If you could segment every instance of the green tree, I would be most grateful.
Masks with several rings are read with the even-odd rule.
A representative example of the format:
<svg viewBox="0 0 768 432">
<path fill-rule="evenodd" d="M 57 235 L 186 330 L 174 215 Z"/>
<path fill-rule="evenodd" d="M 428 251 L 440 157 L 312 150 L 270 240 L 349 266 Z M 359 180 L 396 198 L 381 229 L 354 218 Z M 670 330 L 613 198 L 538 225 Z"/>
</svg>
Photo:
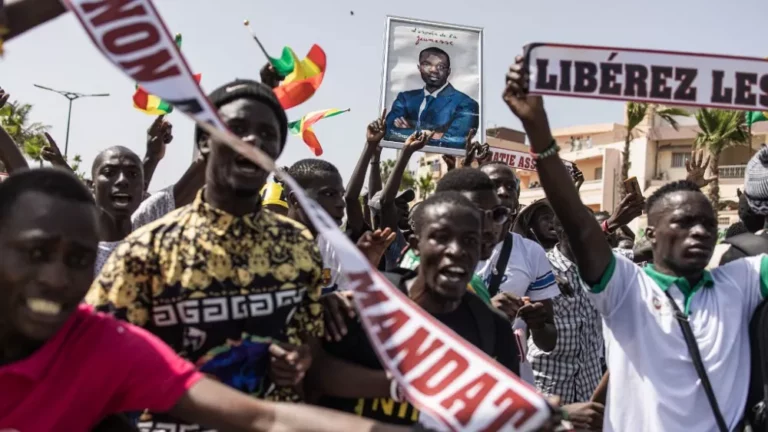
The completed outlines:
<svg viewBox="0 0 768 432">
<path fill-rule="evenodd" d="M 0 111 L 0 124 L 17 144 L 23 153 L 33 160 L 38 161 L 41 167 L 43 161 L 41 155 L 42 150 L 47 144 L 47 140 L 42 134 L 51 128 L 39 122 L 30 122 L 30 114 L 33 106 L 15 101 L 6 104 Z"/>
<path fill-rule="evenodd" d="M 417 183 L 417 187 L 420 193 L 422 199 L 426 199 L 428 195 L 432 193 L 435 189 L 436 185 L 432 176 L 428 174 L 426 174 L 420 177 L 419 176 Z"/>
<path fill-rule="evenodd" d="M 749 141 L 749 136 L 745 123 L 745 113 L 741 111 L 702 108 L 696 112 L 695 116 L 700 130 L 695 141 L 695 148 L 706 150 L 710 155 L 710 170 L 714 179 L 709 186 L 709 198 L 716 212 L 718 211 L 720 198 L 719 187 L 719 161 L 723 151 L 731 146 L 746 145 Z"/>
<path fill-rule="evenodd" d="M 412 189 L 416 188 L 416 181 L 414 175 L 412 171 L 405 169 L 399 188 L 399 190 Z M 395 165 L 396 161 L 392 159 L 388 159 L 380 162 L 382 182 L 385 185 L 387 182 Z"/>
<path fill-rule="evenodd" d="M 653 119 L 654 114 L 670 125 L 676 130 L 678 129 L 678 123 L 674 117 L 681 116 L 687 117 L 691 115 L 688 112 L 679 108 L 668 108 L 660 109 L 657 105 L 635 102 L 627 102 L 626 109 L 627 113 L 627 117 L 625 141 L 622 156 L 621 179 L 622 183 L 628 179 L 629 170 L 631 165 L 630 158 L 630 145 L 636 134 L 639 131 L 638 126 L 649 113 Z M 622 189 L 622 197 L 626 196 L 626 191 Z"/>
</svg>

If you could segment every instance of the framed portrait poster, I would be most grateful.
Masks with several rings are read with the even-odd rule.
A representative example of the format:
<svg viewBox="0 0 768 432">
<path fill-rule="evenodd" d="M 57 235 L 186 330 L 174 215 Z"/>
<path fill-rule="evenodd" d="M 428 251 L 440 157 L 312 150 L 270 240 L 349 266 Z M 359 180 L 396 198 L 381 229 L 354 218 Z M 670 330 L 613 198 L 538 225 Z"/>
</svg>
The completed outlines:
<svg viewBox="0 0 768 432">
<path fill-rule="evenodd" d="M 381 146 L 399 149 L 414 131 L 427 130 L 436 132 L 423 152 L 449 154 L 464 156 L 467 136 L 472 129 L 476 130 L 476 136 L 484 137 L 483 112 L 483 84 L 482 79 L 483 29 L 397 17 L 387 17 L 381 95 L 381 109 L 387 109 L 386 125 L 388 129 Z"/>
</svg>

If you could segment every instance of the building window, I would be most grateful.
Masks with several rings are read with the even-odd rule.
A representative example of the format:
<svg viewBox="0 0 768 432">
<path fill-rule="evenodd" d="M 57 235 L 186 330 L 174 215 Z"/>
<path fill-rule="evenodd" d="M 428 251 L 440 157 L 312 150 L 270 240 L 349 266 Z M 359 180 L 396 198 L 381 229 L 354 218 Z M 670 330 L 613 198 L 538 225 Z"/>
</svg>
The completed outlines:
<svg viewBox="0 0 768 432">
<path fill-rule="evenodd" d="M 687 152 L 683 153 L 684 152 L 673 152 L 672 155 L 672 168 L 681 168 L 685 166 L 685 161 L 690 159 L 691 153 Z"/>
<path fill-rule="evenodd" d="M 602 169 L 603 171 L 602 167 L 596 167 L 594 171 L 594 179 L 597 180 L 602 180 L 602 173 L 603 175 Z"/>
</svg>

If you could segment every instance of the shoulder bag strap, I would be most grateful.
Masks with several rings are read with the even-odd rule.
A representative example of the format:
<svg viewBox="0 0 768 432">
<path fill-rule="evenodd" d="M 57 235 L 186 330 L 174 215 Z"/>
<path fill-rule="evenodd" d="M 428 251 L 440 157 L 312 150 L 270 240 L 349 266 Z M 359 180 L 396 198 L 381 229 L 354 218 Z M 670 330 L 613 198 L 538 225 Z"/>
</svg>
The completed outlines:
<svg viewBox="0 0 768 432">
<path fill-rule="evenodd" d="M 679 308 L 677 304 L 668 291 L 664 292 L 669 299 L 675 312 L 675 317 L 679 324 L 685 340 L 688 350 L 697 373 L 699 377 L 714 415 L 720 432 L 728 432 L 728 429 L 720 410 L 710 382 L 701 358 L 700 352 L 694 335 L 690 326 L 688 316 L 683 313 Z"/>
<path fill-rule="evenodd" d="M 493 298 L 499 292 L 499 288 L 503 277 L 505 274 L 506 268 L 510 257 L 513 244 L 513 237 L 511 233 L 508 233 L 505 237 L 503 245 L 493 273 L 489 283 L 488 290 L 490 297 Z"/>
</svg>

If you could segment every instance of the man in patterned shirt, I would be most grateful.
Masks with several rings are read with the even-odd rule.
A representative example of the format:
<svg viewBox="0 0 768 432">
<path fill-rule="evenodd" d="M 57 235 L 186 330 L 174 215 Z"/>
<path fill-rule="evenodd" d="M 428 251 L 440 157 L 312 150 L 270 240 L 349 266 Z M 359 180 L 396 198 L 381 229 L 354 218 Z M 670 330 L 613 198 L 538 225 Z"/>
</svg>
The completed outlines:
<svg viewBox="0 0 768 432">
<path fill-rule="evenodd" d="M 559 396 L 563 405 L 588 401 L 599 382 L 602 376 L 603 341 L 601 319 L 597 310 L 591 303 L 587 297 L 584 284 L 580 278 L 568 240 L 564 233 L 559 220 L 555 217 L 554 226 L 558 241 L 557 245 L 546 253 L 560 287 L 561 295 L 554 298 L 553 303 L 555 323 L 558 333 L 557 343 L 554 350 L 547 352 L 540 349 L 534 344 L 529 344 L 528 357 L 533 368 L 535 384 L 538 390 L 549 396 Z"/>
<path fill-rule="evenodd" d="M 206 185 L 194 202 L 131 234 L 112 254 L 90 291 L 88 302 L 123 319 L 147 329 L 195 364 L 201 372 L 254 397 L 294 401 L 301 400 L 303 379 L 314 355 L 323 349 L 316 339 L 323 335 L 322 309 L 318 301 L 321 285 L 321 259 L 317 248 L 305 227 L 285 217 L 274 214 L 260 205 L 260 192 L 270 174 L 221 143 L 206 137 L 198 129 L 196 142 L 203 146 L 202 153 L 207 155 Z M 287 130 L 286 115 L 270 88 L 254 81 L 236 80 L 216 90 L 209 96 L 227 127 L 244 141 L 259 148 L 275 160 L 284 148 Z M 152 431 L 193 427 L 163 415 L 155 414 L 139 423 L 140 428 Z"/>
</svg>

